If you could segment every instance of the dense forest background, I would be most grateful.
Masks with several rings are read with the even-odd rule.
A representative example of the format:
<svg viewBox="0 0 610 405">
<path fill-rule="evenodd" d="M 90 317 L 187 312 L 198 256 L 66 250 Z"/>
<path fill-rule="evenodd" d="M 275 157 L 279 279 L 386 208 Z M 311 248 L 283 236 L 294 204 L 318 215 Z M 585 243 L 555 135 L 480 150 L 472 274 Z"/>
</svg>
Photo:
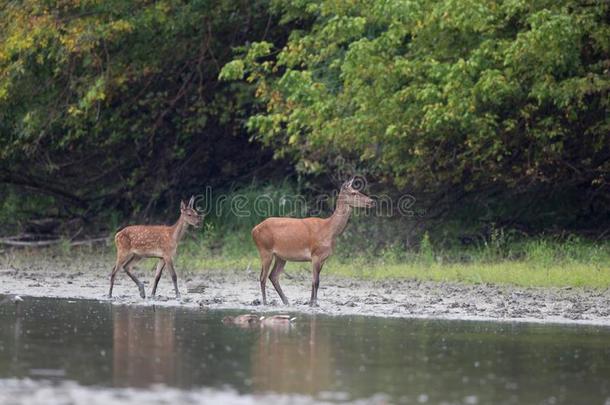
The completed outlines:
<svg viewBox="0 0 610 405">
<path fill-rule="evenodd" d="M 335 189 L 344 177 L 354 173 L 367 178 L 367 193 L 392 197 L 413 196 L 415 214 L 361 219 L 353 228 L 376 240 L 411 244 L 427 232 L 439 241 L 488 240 L 496 232 L 524 235 L 575 234 L 603 239 L 610 227 L 610 5 L 607 1 L 379 0 L 193 1 L 33 0 L 0 2 L 0 236 L 16 234 L 79 235 L 109 234 L 127 222 L 166 222 L 175 219 L 180 200 L 211 186 L 216 193 L 281 196 L 299 193 L 310 199 Z M 251 225 L 259 218 L 232 219 L 225 216 L 207 219 L 219 228 Z"/>
</svg>

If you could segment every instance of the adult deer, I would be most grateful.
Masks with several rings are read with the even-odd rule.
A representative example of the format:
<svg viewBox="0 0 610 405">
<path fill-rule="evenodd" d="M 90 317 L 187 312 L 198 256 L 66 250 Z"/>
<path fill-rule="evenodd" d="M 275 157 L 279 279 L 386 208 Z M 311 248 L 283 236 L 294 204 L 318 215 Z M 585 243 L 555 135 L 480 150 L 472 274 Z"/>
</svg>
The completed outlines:
<svg viewBox="0 0 610 405">
<path fill-rule="evenodd" d="M 171 226 L 163 226 L 157 225 L 151 226 L 139 225 L 129 226 L 118 232 L 115 236 L 115 243 L 117 250 L 116 262 L 110 277 L 110 289 L 107 297 L 112 297 L 113 286 L 116 273 L 122 268 L 138 287 L 141 297 L 145 298 L 144 286 L 132 273 L 133 266 L 144 258 L 160 258 L 156 270 L 154 283 L 151 296 L 155 296 L 158 283 L 165 267 L 167 267 L 171 275 L 177 300 L 180 296 L 177 281 L 177 276 L 174 268 L 173 261 L 176 254 L 178 245 L 189 225 L 200 228 L 204 217 L 193 208 L 194 200 L 194 195 L 186 205 L 182 200 L 180 209 L 181 215 L 175 224 Z"/>
<path fill-rule="evenodd" d="M 341 234 L 346 226 L 353 207 L 371 207 L 375 204 L 372 199 L 352 187 L 353 179 L 342 185 L 337 201 L 334 213 L 328 218 L 323 219 L 314 217 L 301 219 L 293 218 L 268 218 L 253 228 L 252 236 L 259 252 L 262 264 L 260 282 L 263 302 L 266 306 L 266 281 L 268 277 L 285 305 L 289 303 L 279 284 L 279 276 L 284 268 L 286 261 L 312 261 L 312 285 L 310 306 L 317 306 L 317 293 L 319 286 L 319 275 L 326 259 L 333 253 L 336 237 Z M 275 257 L 275 261 L 270 274 L 271 263 Z"/>
</svg>

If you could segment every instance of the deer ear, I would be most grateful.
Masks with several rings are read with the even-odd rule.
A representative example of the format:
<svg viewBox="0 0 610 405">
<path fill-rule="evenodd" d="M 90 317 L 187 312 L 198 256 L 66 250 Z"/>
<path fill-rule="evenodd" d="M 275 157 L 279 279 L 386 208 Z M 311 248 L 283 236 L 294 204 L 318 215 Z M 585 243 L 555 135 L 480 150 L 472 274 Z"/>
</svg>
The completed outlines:
<svg viewBox="0 0 610 405">
<path fill-rule="evenodd" d="M 184 211 L 186 209 L 186 205 L 184 201 L 181 200 L 181 204 L 180 207 L 181 211 Z"/>
<path fill-rule="evenodd" d="M 195 196 L 191 196 L 190 200 L 189 201 L 188 206 L 189 208 L 193 208 L 194 203 L 195 199 Z"/>
<path fill-rule="evenodd" d="M 354 180 L 354 178 L 351 178 L 351 179 L 344 182 L 342 188 L 344 189 L 348 189 L 352 187 L 352 184 Z"/>
</svg>

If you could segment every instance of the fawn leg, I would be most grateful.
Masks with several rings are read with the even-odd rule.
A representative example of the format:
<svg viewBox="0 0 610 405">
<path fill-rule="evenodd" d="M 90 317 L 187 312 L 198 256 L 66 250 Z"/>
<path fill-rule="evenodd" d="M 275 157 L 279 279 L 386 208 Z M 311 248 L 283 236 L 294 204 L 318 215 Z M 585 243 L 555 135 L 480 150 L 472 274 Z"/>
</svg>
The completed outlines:
<svg viewBox="0 0 610 405">
<path fill-rule="evenodd" d="M 145 292 L 143 283 L 139 281 L 135 275 L 132 272 L 133 267 L 142 259 L 138 257 L 134 257 L 124 269 L 127 274 L 134 282 L 138 287 L 141 298 L 145 298 Z"/>
<path fill-rule="evenodd" d="M 175 291 L 176 297 L 176 299 L 180 299 L 181 296 L 178 288 L 177 281 L 177 276 L 173 265 L 173 261 L 170 259 L 165 259 L 166 264 L 170 273 L 173 283 Z"/>
<path fill-rule="evenodd" d="M 289 305 L 289 302 L 282 290 L 279 281 L 279 275 L 283 272 L 286 261 L 276 256 L 274 265 L 269 278 L 271 281 L 277 292 L 285 305 Z"/>
<path fill-rule="evenodd" d="M 112 298 L 112 295 L 114 280 L 117 272 L 120 267 L 118 261 L 113 268 L 113 269 L 110 276 L 110 286 L 108 294 L 108 298 Z"/>
<path fill-rule="evenodd" d="M 262 267 L 261 265 L 260 283 L 262 295 L 263 305 L 267 305 L 266 294 L 266 281 L 268 277 L 271 264 L 273 259 L 273 255 L 269 252 L 260 252 Z"/>
<path fill-rule="evenodd" d="M 155 277 L 152 291 L 151 295 L 154 299 L 156 292 L 158 283 L 161 277 L 163 269 L 165 268 L 165 261 L 162 259 L 160 259 L 156 266 Z"/>
<path fill-rule="evenodd" d="M 110 287 L 108 295 L 108 298 L 112 298 L 112 294 L 114 282 L 117 272 L 129 262 L 133 257 L 133 255 L 128 255 L 124 256 L 121 256 L 117 257 L 117 260 L 115 265 L 110 276 Z"/>
</svg>

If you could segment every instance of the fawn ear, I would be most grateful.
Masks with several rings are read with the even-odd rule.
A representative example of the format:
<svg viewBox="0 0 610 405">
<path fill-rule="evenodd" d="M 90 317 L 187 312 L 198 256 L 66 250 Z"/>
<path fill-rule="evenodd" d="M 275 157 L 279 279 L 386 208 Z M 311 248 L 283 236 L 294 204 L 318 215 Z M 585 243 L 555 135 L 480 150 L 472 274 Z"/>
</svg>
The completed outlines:
<svg viewBox="0 0 610 405">
<path fill-rule="evenodd" d="M 348 189 L 352 187 L 352 184 L 354 180 L 354 178 L 351 178 L 351 179 L 344 182 L 342 186 L 342 189 Z"/>
<path fill-rule="evenodd" d="M 186 205 L 184 201 L 181 200 L 181 204 L 180 207 L 181 211 L 184 211 L 186 209 Z"/>
<path fill-rule="evenodd" d="M 191 196 L 190 200 L 189 201 L 188 206 L 189 208 L 193 208 L 194 203 L 195 199 L 195 196 Z"/>
</svg>

